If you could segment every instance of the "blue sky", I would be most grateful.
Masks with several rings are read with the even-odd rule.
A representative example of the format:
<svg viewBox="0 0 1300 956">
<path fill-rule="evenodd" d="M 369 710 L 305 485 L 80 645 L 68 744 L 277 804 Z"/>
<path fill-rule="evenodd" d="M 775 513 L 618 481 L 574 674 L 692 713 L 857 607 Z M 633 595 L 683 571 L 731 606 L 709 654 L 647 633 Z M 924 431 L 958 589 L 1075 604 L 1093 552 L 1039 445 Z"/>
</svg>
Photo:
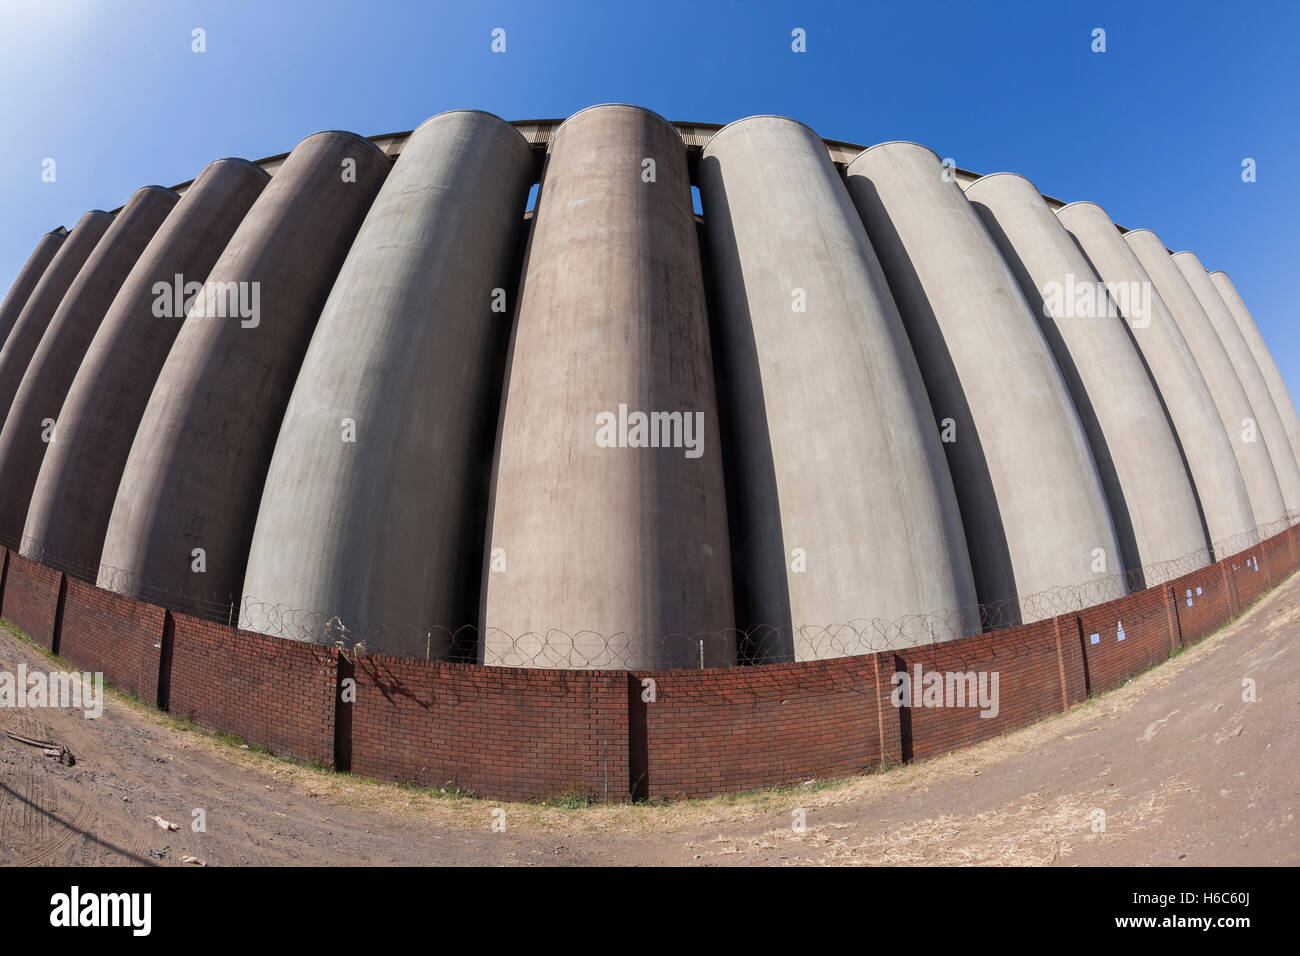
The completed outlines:
<svg viewBox="0 0 1300 956">
<path fill-rule="evenodd" d="M 415 3 L 317 0 L 6 0 L 0 8 L 0 211 L 0 285 L 6 290 L 40 235 L 94 207 L 114 209 L 142 184 L 185 182 L 217 156 L 261 157 L 289 150 L 302 137 L 329 127 L 371 134 L 411 128 L 435 112 L 458 107 L 483 108 L 509 119 L 560 117 L 601 101 L 637 102 L 672 118 L 723 123 L 755 113 L 779 113 L 805 121 L 826 137 L 869 144 L 894 139 L 919 140 L 968 170 L 1021 172 L 1051 196 L 1098 201 L 1124 226 L 1153 228 L 1170 248 L 1195 250 L 1208 268 L 1228 271 L 1255 316 L 1293 394 L 1300 395 L 1300 342 L 1294 287 L 1300 250 L 1300 186 L 1289 164 L 1300 154 L 1300 3 L 911 2 L 880 3 L 624 2 Z M 798 26 L 807 32 L 807 53 L 792 53 L 789 33 Z M 1091 52 L 1091 30 L 1107 30 L 1107 53 Z M 1241 182 L 1242 158 L 1257 160 L 1258 181 Z M 191 52 L 191 30 L 206 30 L 207 53 Z M 41 162 L 56 159 L 57 182 L 41 183 Z M 506 29 L 506 53 L 492 53 L 490 32 Z"/>
</svg>

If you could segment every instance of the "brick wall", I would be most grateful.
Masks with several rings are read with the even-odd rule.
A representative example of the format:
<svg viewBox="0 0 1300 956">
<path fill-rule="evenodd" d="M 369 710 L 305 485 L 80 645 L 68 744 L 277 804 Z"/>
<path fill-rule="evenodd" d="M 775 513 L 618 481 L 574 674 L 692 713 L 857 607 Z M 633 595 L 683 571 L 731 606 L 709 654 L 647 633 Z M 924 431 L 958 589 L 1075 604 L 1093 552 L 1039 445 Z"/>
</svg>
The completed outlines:
<svg viewBox="0 0 1300 956">
<path fill-rule="evenodd" d="M 1294 541 L 1288 528 L 1279 535 L 1275 535 L 1260 543 L 1261 552 L 1260 565 L 1268 572 L 1270 583 L 1276 585 L 1289 575 L 1295 563 Z"/>
<path fill-rule="evenodd" d="M 356 679 L 356 703 L 339 705 L 341 763 L 346 761 L 354 773 L 436 786 L 452 782 L 465 789 L 506 799 L 548 798 L 572 792 L 593 798 L 618 800 L 628 795 L 627 675 L 620 671 L 553 671 L 482 667 L 375 656 L 344 663 L 344 674 Z"/>
<path fill-rule="evenodd" d="M 876 654 L 835 660 L 746 668 L 645 672 L 631 675 L 628 705 L 631 711 L 634 786 L 638 795 L 657 796 L 729 792 L 820 777 L 851 775 L 900 761 L 899 711 L 890 704 L 892 654 Z M 651 690 L 641 682 L 653 679 L 654 700 L 645 700 Z"/>
<path fill-rule="evenodd" d="M 1183 646 L 1188 646 L 1201 640 L 1229 622 L 1234 615 L 1232 591 L 1225 567 L 1219 562 L 1169 581 L 1167 587 L 1172 595 L 1178 635 Z"/>
<path fill-rule="evenodd" d="M 1267 572 L 1271 585 L 1275 586 L 1291 574 L 1296 564 L 1295 537 L 1290 529 L 1261 542 L 1261 565 Z"/>
<path fill-rule="evenodd" d="M 338 660 L 335 648 L 265 636 L 175 613 L 172 619 L 172 654 L 169 685 L 169 709 L 174 715 L 189 717 L 202 726 L 237 734 L 253 745 L 263 745 L 280 755 L 332 763 L 334 758 L 334 702 Z"/>
<path fill-rule="evenodd" d="M 1178 645 L 1176 618 L 1169 599 L 1169 588 L 1158 586 L 1083 610 L 1079 615 L 1089 688 L 1092 694 L 1104 692 L 1166 659 Z"/>
<path fill-rule="evenodd" d="M 842 659 L 765 667 L 635 673 L 492 668 L 380 657 L 342 658 L 335 649 L 254 634 L 124 599 L 0 549 L 0 613 L 47 647 L 56 647 L 78 668 L 104 671 L 110 682 L 206 727 L 233 733 L 282 755 L 333 762 L 356 773 L 437 786 L 449 782 L 500 799 L 548 798 L 574 792 L 599 799 L 669 795 L 698 796 L 863 772 L 889 763 L 938 756 L 1031 723 L 1106 690 L 1212 633 L 1295 570 L 1300 560 L 1299 526 L 1230 558 L 1123 599 L 1037 623 L 934 645 Z M 979 706 L 893 706 L 891 677 L 899 670 L 914 674 L 997 671 L 1000 709 L 995 717 L 981 717 Z M 347 680 L 355 681 L 355 703 L 339 703 L 338 688 Z"/>
<path fill-rule="evenodd" d="M 60 593 L 63 581 L 63 574 L 22 557 L 18 552 L 8 551 L 0 615 L 10 621 L 48 650 L 57 651 L 57 629 L 59 617 Z"/>
<path fill-rule="evenodd" d="M 131 600 L 72 577 L 68 577 L 60 633 L 60 654 L 81 669 L 103 672 L 107 680 L 120 690 L 133 693 L 152 704 L 158 705 L 159 675 L 163 652 L 166 612 L 160 607 Z"/>
<path fill-rule="evenodd" d="M 904 759 L 917 760 L 936 756 L 974 744 L 1064 710 L 1085 698 L 1083 658 L 1078 644 L 1078 625 L 1072 614 L 1031 624 L 933 645 L 894 651 L 895 666 L 915 676 L 918 664 L 923 678 L 926 672 L 984 672 L 998 675 L 998 711 L 985 717 L 980 707 L 908 707 L 900 714 Z"/>
<path fill-rule="evenodd" d="M 1262 549 L 1257 546 L 1225 559 L 1222 563 L 1227 567 L 1234 592 L 1237 612 L 1244 611 L 1268 590 L 1270 586 L 1268 569 L 1264 562 Z"/>
</svg>

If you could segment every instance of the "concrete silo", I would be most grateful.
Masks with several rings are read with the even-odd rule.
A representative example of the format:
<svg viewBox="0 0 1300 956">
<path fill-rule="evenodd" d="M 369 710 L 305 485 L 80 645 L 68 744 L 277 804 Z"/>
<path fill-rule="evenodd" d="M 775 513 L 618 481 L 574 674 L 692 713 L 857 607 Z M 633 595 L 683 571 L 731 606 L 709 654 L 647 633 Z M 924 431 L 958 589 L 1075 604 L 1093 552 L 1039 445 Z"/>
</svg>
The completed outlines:
<svg viewBox="0 0 1300 956">
<path fill-rule="evenodd" d="M 136 191 L 115 218 L 65 294 L 30 361 L 12 401 L 0 437 L 0 540 L 21 539 L 31 494 L 47 449 L 57 442 L 57 421 L 67 392 L 106 312 L 148 243 L 180 197 L 172 190 L 150 185 Z"/>
<path fill-rule="evenodd" d="M 726 427 L 725 458 L 738 623 L 755 637 L 752 655 L 761 660 L 789 660 L 791 624 L 795 659 L 822 658 L 939 640 L 980 631 L 978 604 L 956 495 L 919 370 L 875 252 L 822 140 L 808 127 L 783 117 L 759 116 L 733 123 L 712 136 L 700 157 L 700 185 L 713 283 L 714 341 L 720 407 Z M 865 622 L 862 631 L 840 627 L 855 621 Z"/>
<path fill-rule="evenodd" d="M 1081 202 L 1066 205 L 1055 213 L 1078 242 L 1098 275 L 1111 287 L 1166 410 L 1191 477 L 1206 528 L 1216 559 L 1226 556 L 1230 542 L 1256 540 L 1254 518 L 1246 486 L 1209 388 L 1180 330 L 1147 273 L 1108 215 L 1097 204 Z"/>
<path fill-rule="evenodd" d="M 1223 345 L 1194 293 L 1164 245 L 1152 231 L 1144 229 L 1125 233 L 1124 238 L 1153 282 L 1154 288 L 1168 307 L 1208 385 L 1247 488 L 1256 527 L 1267 526 L 1285 516 L 1286 508 L 1269 453 L 1254 424 L 1257 418 Z"/>
<path fill-rule="evenodd" d="M 1245 338 L 1198 257 L 1192 252 L 1175 253 L 1172 258 L 1182 273 L 1221 342 L 1254 413 L 1258 431 L 1256 441 L 1262 441 L 1267 449 L 1288 515 L 1300 518 L 1300 467 L 1292 450 L 1285 426 L 1258 365 Z"/>
<path fill-rule="evenodd" d="M 221 255 L 182 325 L 150 398 L 129 455 L 104 542 L 99 584 L 118 592 L 225 619 L 238 597 L 262 487 L 286 404 L 317 319 L 349 247 L 391 163 L 372 143 L 353 134 L 330 131 L 309 136 L 292 151 L 253 205 Z"/>
<path fill-rule="evenodd" d="M 93 210 L 84 214 L 61 245 L 27 299 L 0 351 L 0 427 L 4 422 L 13 399 L 22 381 L 32 357 L 61 302 L 99 241 L 113 222 L 111 214 L 99 210 Z"/>
<path fill-rule="evenodd" d="M 441 657 L 449 648 L 453 629 L 465 626 L 470 650 L 478 620 L 488 485 L 525 222 L 524 210 L 534 175 L 534 153 L 517 130 L 492 114 L 461 110 L 436 115 L 413 132 L 364 221 L 329 296 L 288 405 L 264 488 L 244 583 L 244 627 L 309 639 L 338 639 L 334 617 L 372 652 Z M 286 609 L 309 609 L 321 613 L 295 619 Z M 380 633 L 363 627 L 362 622 L 390 625 Z"/>
<path fill-rule="evenodd" d="M 1046 340 L 1017 283 L 970 203 L 933 151 L 913 143 L 887 143 L 867 149 L 848 165 L 848 185 L 907 327 L 943 438 L 965 524 L 977 588 L 995 626 L 1043 619 L 1084 603 L 1095 603 L 1125 594 L 1120 555 L 1105 496 L 1084 431 Z"/>
<path fill-rule="evenodd" d="M 1123 233 L 1092 203 L 1052 211 L 1026 179 L 945 170 L 930 150 L 897 142 L 868 149 L 827 139 L 785 117 L 753 117 L 730 125 L 670 124 L 638 107 L 606 104 L 569 117 L 509 125 L 478 111 L 454 111 L 371 142 L 331 131 L 257 165 L 219 160 L 189 186 L 112 296 L 106 263 L 133 213 L 94 213 L 41 239 L 0 307 L 0 538 L 31 558 L 131 596 L 225 621 L 242 595 L 244 628 L 416 657 L 471 658 L 494 665 L 651 668 L 826 657 L 935 640 L 1092 605 L 1140 584 L 1151 585 L 1257 542 L 1257 526 L 1300 512 L 1300 419 L 1252 320 L 1224 275 L 1205 276 L 1190 255 L 1134 251 L 1155 237 Z M 1087 289 L 1098 315 L 1071 313 L 1070 283 Z M 521 210 L 544 157 L 536 215 Z M 1238 448 L 1243 417 L 1259 423 L 1253 448 Z M 691 215 L 690 175 L 695 172 L 706 217 Z M 189 314 L 155 314 L 160 297 Z"/>
<path fill-rule="evenodd" d="M 548 145 L 508 367 L 495 479 L 485 604 L 485 662 L 550 667 L 711 665 L 733 663 L 736 648 L 724 485 L 704 293 L 685 149 L 674 127 L 650 111 L 620 104 L 581 110 L 556 129 Z"/>
<path fill-rule="evenodd" d="M 60 227 L 44 235 L 23 266 L 0 306 L 0 348 L 2 348 L 27 301 L 68 234 L 66 229 Z"/>
<path fill-rule="evenodd" d="M 1210 277 L 1247 343 L 1264 378 L 1270 394 L 1283 421 L 1293 453 L 1300 463 L 1300 418 L 1276 364 L 1253 319 L 1231 279 L 1223 271 L 1215 271 Z"/>
<path fill-rule="evenodd" d="M 1134 589 L 1153 586 L 1208 562 L 1207 544 L 1196 496 L 1162 404 L 1118 306 L 1071 235 L 1029 179 L 1004 173 L 982 177 L 965 190 L 1018 280 L 1051 346 L 1087 433 Z"/>
<path fill-rule="evenodd" d="M 103 319 L 68 392 L 58 419 L 58 441 L 46 451 L 27 514 L 23 550 L 25 556 L 95 581 L 104 538 L 126 460 L 149 397 L 184 318 L 185 285 L 193 292 L 206 278 L 234 232 L 270 177 L 257 166 L 239 159 L 221 159 L 207 166 L 172 210 L 141 255 Z"/>
</svg>

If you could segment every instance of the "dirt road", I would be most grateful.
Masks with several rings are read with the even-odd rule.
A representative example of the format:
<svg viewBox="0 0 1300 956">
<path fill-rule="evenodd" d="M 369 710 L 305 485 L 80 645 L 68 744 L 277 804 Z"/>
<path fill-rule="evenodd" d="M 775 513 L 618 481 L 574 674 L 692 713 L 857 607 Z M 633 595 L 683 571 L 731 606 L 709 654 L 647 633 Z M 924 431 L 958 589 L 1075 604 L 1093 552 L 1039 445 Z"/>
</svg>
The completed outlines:
<svg viewBox="0 0 1300 956">
<path fill-rule="evenodd" d="M 575 808 L 493 802 L 370 782 L 289 763 L 220 740 L 114 696 L 96 721 L 68 711 L 0 709 L 0 728 L 66 744 L 78 759 L 71 768 L 0 735 L 0 864 L 177 865 L 188 854 L 214 865 L 266 864 L 711 865 L 883 864 L 1300 864 L 1295 815 L 1300 791 L 1300 576 L 1294 576 L 1231 627 L 1118 690 L 1021 732 L 938 760 L 848 781 L 705 801 Z M 0 630 L 0 671 L 58 669 L 32 646 Z M 1254 681 L 1256 701 L 1243 701 L 1245 679 Z M 492 830 L 496 809 L 504 810 L 505 832 Z M 167 832 L 150 819 L 157 814 L 179 827 Z M 206 830 L 194 832 L 195 810 L 202 810 Z"/>
</svg>

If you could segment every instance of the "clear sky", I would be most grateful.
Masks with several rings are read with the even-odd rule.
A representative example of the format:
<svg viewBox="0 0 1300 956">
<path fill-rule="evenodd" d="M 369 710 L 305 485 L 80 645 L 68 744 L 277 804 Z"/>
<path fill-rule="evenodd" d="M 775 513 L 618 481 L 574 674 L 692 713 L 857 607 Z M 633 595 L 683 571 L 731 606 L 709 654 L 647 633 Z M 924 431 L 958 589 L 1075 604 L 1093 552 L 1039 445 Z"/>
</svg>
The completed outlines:
<svg viewBox="0 0 1300 956">
<path fill-rule="evenodd" d="M 1050 196 L 1097 201 L 1123 226 L 1153 228 L 1170 248 L 1195 250 L 1208 268 L 1228 271 L 1251 309 L 1294 395 L 1300 397 L 1300 330 L 1295 319 L 1300 235 L 1300 187 L 1294 167 L 1300 145 L 1300 3 L 1117 2 L 821 2 L 518 2 L 404 3 L 366 0 L 6 0 L 0 6 L 0 285 L 6 290 L 41 234 L 95 207 L 113 209 L 144 184 L 172 185 L 193 178 L 209 160 L 224 156 L 261 157 L 287 151 L 304 136 L 328 127 L 371 134 L 408 129 L 446 108 L 479 107 L 509 119 L 560 117 L 601 101 L 635 102 L 675 119 L 723 123 L 757 113 L 781 113 L 804 121 L 826 137 L 868 144 L 895 139 L 916 140 L 976 172 L 1022 172 Z M 1243 184 L 1240 163 L 1247 156 L 1257 163 L 1257 182 Z M 791 30 L 806 30 L 807 53 L 791 52 Z M 506 52 L 491 52 L 491 30 L 506 30 Z M 1106 53 L 1091 52 L 1093 29 L 1106 29 Z M 42 183 L 42 160 L 55 158 L 57 180 Z M 193 29 L 206 30 L 206 53 L 191 51 Z"/>
</svg>

